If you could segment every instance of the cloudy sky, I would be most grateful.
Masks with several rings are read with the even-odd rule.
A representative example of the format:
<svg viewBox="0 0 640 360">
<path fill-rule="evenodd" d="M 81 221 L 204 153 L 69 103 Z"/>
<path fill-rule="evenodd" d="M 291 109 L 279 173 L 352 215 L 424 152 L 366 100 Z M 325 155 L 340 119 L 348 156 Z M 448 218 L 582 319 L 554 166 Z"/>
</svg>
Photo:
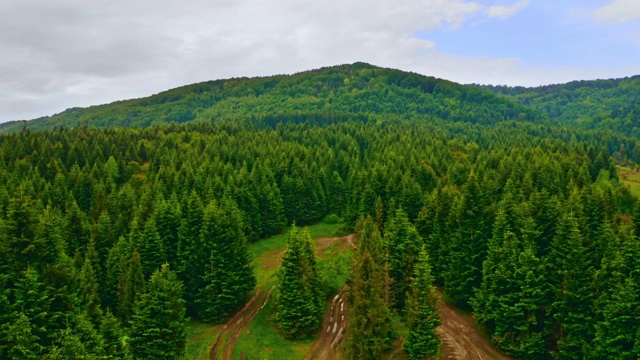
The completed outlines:
<svg viewBox="0 0 640 360">
<path fill-rule="evenodd" d="M 534 85 L 565 82 L 572 80 L 620 77 L 640 74 L 640 0 L 326 0 L 318 1 L 280 0 L 1 0 L 0 8 L 0 122 L 50 115 L 75 106 L 85 106 L 150 95 L 171 88 L 197 82 L 222 78 L 290 73 L 326 66 L 361 61 L 467 83 Z"/>
</svg>

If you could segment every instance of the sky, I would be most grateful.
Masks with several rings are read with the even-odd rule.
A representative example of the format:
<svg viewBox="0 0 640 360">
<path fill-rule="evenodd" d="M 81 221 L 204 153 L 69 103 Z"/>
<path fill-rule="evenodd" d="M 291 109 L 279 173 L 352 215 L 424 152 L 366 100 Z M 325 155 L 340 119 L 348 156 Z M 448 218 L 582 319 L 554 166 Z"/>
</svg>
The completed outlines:
<svg viewBox="0 0 640 360">
<path fill-rule="evenodd" d="M 640 0 L 333 0 L 311 1 L 288 0 L 1 0 L 0 5 L 0 121 L 31 119 L 60 112 L 71 107 L 82 107 L 147 96 L 172 88 L 203 81 L 236 77 L 287 74 L 323 67 L 360 61 L 465 83 L 533 86 L 577 80 L 622 77 L 640 74 Z"/>
</svg>

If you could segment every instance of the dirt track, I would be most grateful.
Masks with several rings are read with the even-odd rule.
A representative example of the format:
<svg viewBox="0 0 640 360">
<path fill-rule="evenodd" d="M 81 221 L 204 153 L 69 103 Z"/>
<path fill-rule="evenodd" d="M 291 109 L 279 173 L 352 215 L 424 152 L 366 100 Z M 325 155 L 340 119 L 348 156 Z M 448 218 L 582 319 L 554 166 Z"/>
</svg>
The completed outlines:
<svg viewBox="0 0 640 360">
<path fill-rule="evenodd" d="M 438 333 L 443 342 L 440 359 L 471 360 L 485 360 L 492 359 L 507 360 L 512 359 L 497 350 L 490 344 L 488 340 L 481 336 L 476 329 L 475 325 L 471 319 L 460 314 L 458 310 L 447 304 L 440 298 L 438 303 L 442 324 L 438 329 Z"/>
<path fill-rule="evenodd" d="M 348 325 L 347 312 L 348 314 L 348 305 L 345 292 L 345 288 L 342 288 L 330 301 L 321 329 L 320 335 L 314 344 L 311 350 L 304 360 L 318 359 L 316 360 L 339 359 L 344 342 L 344 338 Z"/>
<path fill-rule="evenodd" d="M 234 346 L 240 335 L 247 327 L 256 315 L 267 303 L 274 288 L 272 287 L 267 293 L 263 303 L 258 302 L 262 294 L 262 290 L 259 289 L 247 303 L 241 311 L 240 311 L 224 324 L 222 333 L 217 338 L 210 352 L 210 359 L 213 360 L 217 359 L 217 355 L 222 345 L 222 360 L 231 360 Z M 224 345 L 220 344 L 226 338 Z"/>
</svg>

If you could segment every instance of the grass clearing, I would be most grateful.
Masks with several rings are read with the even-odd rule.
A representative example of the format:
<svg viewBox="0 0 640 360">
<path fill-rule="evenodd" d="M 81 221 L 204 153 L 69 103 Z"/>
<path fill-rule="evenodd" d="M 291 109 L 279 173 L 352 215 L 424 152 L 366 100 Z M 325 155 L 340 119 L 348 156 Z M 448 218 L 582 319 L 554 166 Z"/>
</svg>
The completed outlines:
<svg viewBox="0 0 640 360">
<path fill-rule="evenodd" d="M 309 352 L 313 339 L 301 341 L 289 341 L 280 336 L 270 319 L 275 310 L 275 291 L 273 296 L 262 311 L 258 312 L 253 320 L 237 341 L 233 354 L 233 359 L 240 358 L 240 354 L 244 353 L 247 359 L 302 359 Z M 282 233 L 253 243 L 249 244 L 249 252 L 254 261 L 254 267 L 257 280 L 257 288 L 266 293 L 276 282 L 277 269 L 279 268 L 281 255 L 285 248 L 290 228 L 288 226 Z M 209 359 L 209 353 L 214 342 L 220 332 L 216 327 L 193 319 L 188 325 L 187 358 L 192 359 Z M 332 237 L 346 234 L 340 223 L 332 224 L 323 222 L 307 227 L 313 238 Z M 346 280 L 346 274 L 339 273 L 331 287 L 343 284 Z M 333 246 L 323 250 L 322 257 L 334 255 L 337 251 Z M 222 339 L 223 343 L 227 339 Z"/>
<path fill-rule="evenodd" d="M 190 321 L 187 327 L 187 337 L 186 356 L 187 359 L 208 359 L 212 343 L 217 337 L 220 332 L 215 329 L 211 324 L 204 323 L 201 321 L 196 319 Z"/>
<path fill-rule="evenodd" d="M 640 172 L 635 169 L 628 167 L 624 167 L 618 166 L 617 168 L 619 176 L 623 183 L 628 186 L 632 194 L 639 198 L 640 198 Z"/>
</svg>

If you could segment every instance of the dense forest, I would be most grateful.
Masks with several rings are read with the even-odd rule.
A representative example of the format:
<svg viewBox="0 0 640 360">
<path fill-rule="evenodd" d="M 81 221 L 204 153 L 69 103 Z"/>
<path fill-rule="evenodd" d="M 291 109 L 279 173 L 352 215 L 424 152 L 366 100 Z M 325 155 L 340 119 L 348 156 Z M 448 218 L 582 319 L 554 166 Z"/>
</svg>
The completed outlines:
<svg viewBox="0 0 640 360">
<path fill-rule="evenodd" d="M 506 97 L 546 115 L 555 120 L 582 128 L 597 129 L 608 129 L 636 137 L 640 137 L 640 127 L 636 121 L 640 116 L 640 75 L 627 78 L 589 81 L 576 81 L 565 84 L 541 86 L 533 88 L 497 86 L 485 86 L 484 88 Z"/>
<path fill-rule="evenodd" d="M 256 280 L 247 246 L 282 231 L 288 225 L 305 226 L 329 216 L 343 218 L 346 228 L 356 232 L 359 239 L 348 282 L 351 321 L 344 350 L 348 358 L 380 358 L 397 337 L 391 317 L 399 317 L 410 330 L 403 349 L 411 360 L 438 355 L 435 285 L 443 289 L 447 301 L 472 312 L 475 320 L 505 353 L 525 359 L 637 359 L 640 355 L 640 205 L 617 176 L 616 163 L 640 161 L 635 137 L 614 131 L 582 129 L 555 122 L 523 106 L 483 90 L 410 74 L 356 64 L 283 77 L 204 83 L 143 99 L 111 105 L 123 111 L 100 107 L 71 111 L 34 124 L 48 131 L 24 129 L 0 136 L 0 325 L 0 359 L 176 359 L 184 356 L 187 318 L 197 318 L 213 324 L 224 322 L 241 308 L 254 291 Z M 285 337 L 305 338 L 318 332 L 324 305 L 308 233 L 292 227 L 276 294 L 279 310 L 274 320 Z M 169 125 L 161 113 L 184 106 L 200 121 Z M 193 102 L 208 96 L 219 106 L 198 109 Z M 151 127 L 122 127 L 131 123 Z"/>
</svg>

